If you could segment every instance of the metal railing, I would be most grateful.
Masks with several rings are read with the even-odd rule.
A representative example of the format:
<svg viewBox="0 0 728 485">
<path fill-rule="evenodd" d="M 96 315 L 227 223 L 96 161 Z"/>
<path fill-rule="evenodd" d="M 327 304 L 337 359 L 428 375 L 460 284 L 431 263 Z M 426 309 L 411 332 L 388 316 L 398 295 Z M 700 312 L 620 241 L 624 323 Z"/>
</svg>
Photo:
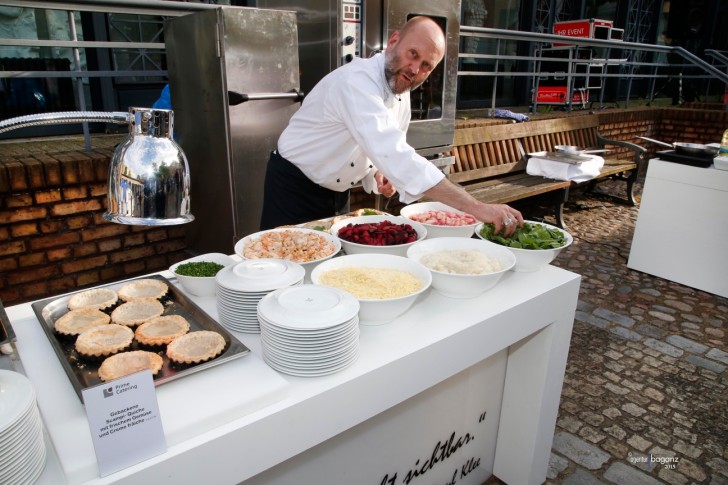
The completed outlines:
<svg viewBox="0 0 728 485">
<path fill-rule="evenodd" d="M 603 68 L 597 76 L 602 80 L 618 78 L 627 84 L 625 102 L 628 107 L 634 81 L 641 79 L 647 80 L 649 84 L 647 97 L 649 102 L 653 101 L 656 93 L 658 80 L 669 81 L 677 77 L 681 89 L 683 81 L 694 80 L 717 81 L 728 87 L 728 73 L 725 68 L 726 56 L 715 51 L 710 51 L 710 57 L 722 59 L 723 63 L 711 64 L 681 47 L 626 42 L 619 40 L 605 40 L 497 29 L 461 26 L 461 38 L 473 37 L 493 41 L 495 46 L 487 53 L 460 53 L 459 58 L 481 60 L 487 68 L 475 71 L 460 69 L 457 76 L 481 76 L 492 78 L 491 109 L 495 109 L 498 83 L 507 77 L 531 79 L 531 111 L 535 111 L 539 104 L 536 99 L 540 79 L 550 76 L 563 76 L 565 85 L 569 87 L 569 95 L 563 105 L 571 108 L 574 81 L 592 76 L 588 69 L 582 73 L 573 67 L 578 64 Z M 600 49 L 604 57 L 584 59 L 572 58 L 564 60 L 568 65 L 566 72 L 548 72 L 541 70 L 542 63 L 549 60 L 540 55 L 544 49 L 556 44 Z M 508 54 L 503 50 L 508 42 L 526 42 L 528 55 Z M 501 67 L 505 61 L 525 69 L 503 71 Z M 658 60 L 652 61 L 630 60 L 630 56 L 641 60 L 648 53 L 655 54 Z M 604 91 L 600 90 L 599 103 L 603 104 Z M 609 72 L 609 67 L 618 68 L 618 72 Z M 658 58 L 668 59 L 672 62 L 662 61 Z M 615 53 L 616 57 L 611 57 L 610 53 Z"/>
<path fill-rule="evenodd" d="M 649 100 L 654 98 L 658 80 L 667 81 L 676 76 L 681 81 L 703 79 L 728 85 L 728 58 L 725 53 L 710 50 L 708 54 L 713 61 L 713 66 L 683 48 L 618 41 L 568 37 L 519 31 L 461 26 L 461 38 L 474 37 L 494 42 L 494 46 L 489 52 L 473 54 L 460 52 L 459 57 L 484 63 L 487 69 L 477 71 L 460 70 L 457 77 L 482 76 L 492 78 L 491 108 L 495 109 L 498 83 L 505 78 L 521 77 L 531 81 L 530 93 L 533 98 L 538 88 L 540 79 L 550 73 L 542 72 L 541 67 L 544 59 L 539 53 L 542 48 L 558 43 L 600 49 L 606 53 L 603 58 L 590 60 L 589 64 L 600 64 L 603 69 L 597 76 L 604 80 L 617 77 L 627 84 L 626 101 L 628 105 L 633 82 L 642 79 L 649 81 Z M 71 49 L 71 71 L 11 70 L 0 70 L 0 79 L 45 78 L 70 78 L 73 82 L 80 111 L 87 110 L 83 83 L 93 78 L 107 79 L 137 76 L 166 77 L 167 72 L 160 68 L 136 70 L 103 68 L 90 71 L 81 64 L 81 53 L 94 49 L 156 51 L 163 53 L 166 47 L 163 42 L 81 40 L 76 30 L 76 13 L 81 12 L 127 14 L 154 17 L 174 17 L 230 3 L 224 0 L 205 3 L 159 0 L 90 0 L 63 1 L 43 0 L 0 0 L 0 6 L 24 8 L 47 9 L 66 12 L 69 29 L 69 39 L 36 39 L 0 38 L 0 47 L 63 48 Z M 569 61 L 570 67 L 565 75 L 568 86 L 573 86 L 575 80 L 588 75 L 571 68 L 571 64 L 585 62 L 575 59 Z M 505 46 L 512 42 L 523 43 L 528 47 L 522 49 L 527 55 L 505 53 Z M 681 63 L 660 61 L 646 62 L 631 59 L 641 59 L 648 52 L 659 58 L 679 59 Z M 88 126 L 84 124 L 84 132 L 87 148 L 91 146 Z M 518 70 L 502 71 L 503 63 L 518 66 Z M 531 101 L 531 110 L 535 112 L 539 103 Z M 599 103 L 603 103 L 604 90 L 600 90 Z M 565 106 L 571 107 L 570 96 Z M 618 53 L 613 59 L 609 53 Z M 609 72 L 612 68 L 620 72 Z"/>
</svg>

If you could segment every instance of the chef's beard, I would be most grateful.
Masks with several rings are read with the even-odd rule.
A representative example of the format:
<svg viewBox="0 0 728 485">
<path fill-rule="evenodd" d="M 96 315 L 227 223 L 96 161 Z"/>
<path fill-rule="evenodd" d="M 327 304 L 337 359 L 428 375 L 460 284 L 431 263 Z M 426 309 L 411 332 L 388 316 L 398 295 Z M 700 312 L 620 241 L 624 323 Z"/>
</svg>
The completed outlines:
<svg viewBox="0 0 728 485">
<path fill-rule="evenodd" d="M 402 90 L 397 90 L 396 83 L 399 73 L 403 72 L 413 79 L 415 77 L 413 73 L 403 68 L 398 70 L 395 66 L 398 64 L 399 58 L 393 51 L 385 51 L 385 78 L 392 92 L 398 95 L 415 89 L 419 87 L 423 84 L 424 80 L 415 84 L 411 83 Z"/>
</svg>

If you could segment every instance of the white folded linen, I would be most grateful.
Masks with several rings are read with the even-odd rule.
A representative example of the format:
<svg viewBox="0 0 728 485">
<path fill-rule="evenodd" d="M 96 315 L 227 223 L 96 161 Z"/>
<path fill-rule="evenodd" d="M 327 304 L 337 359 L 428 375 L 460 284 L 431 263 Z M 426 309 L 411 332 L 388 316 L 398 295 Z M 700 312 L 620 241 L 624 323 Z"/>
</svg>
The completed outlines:
<svg viewBox="0 0 728 485">
<path fill-rule="evenodd" d="M 548 178 L 559 180 L 581 182 L 589 180 L 599 176 L 600 171 L 604 164 L 604 158 L 597 155 L 586 154 L 582 157 L 590 158 L 578 164 L 573 164 L 565 162 L 549 160 L 535 156 L 531 156 L 528 161 L 526 170 L 529 175 L 542 176 Z"/>
</svg>

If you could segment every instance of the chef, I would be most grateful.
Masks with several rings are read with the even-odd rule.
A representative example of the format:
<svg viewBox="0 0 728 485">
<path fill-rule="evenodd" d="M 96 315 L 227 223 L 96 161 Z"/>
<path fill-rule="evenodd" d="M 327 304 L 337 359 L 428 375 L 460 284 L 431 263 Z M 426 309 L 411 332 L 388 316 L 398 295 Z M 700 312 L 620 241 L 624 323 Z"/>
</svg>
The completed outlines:
<svg viewBox="0 0 728 485">
<path fill-rule="evenodd" d="M 401 203 L 411 203 L 425 196 L 471 214 L 479 220 L 493 223 L 497 231 L 510 235 L 524 222 L 520 212 L 504 204 L 483 204 L 445 178 L 444 174 L 406 142 L 406 133 L 410 120 L 410 91 L 420 86 L 443 58 L 446 46 L 444 33 L 438 24 L 429 17 L 419 16 L 411 19 L 389 38 L 386 51 L 367 59 L 358 58 L 328 74 L 312 89 L 279 138 L 277 149 L 272 152 L 266 171 L 261 229 L 305 222 L 349 212 L 349 190 L 360 182 L 365 190 L 391 197 L 398 191 Z"/>
</svg>

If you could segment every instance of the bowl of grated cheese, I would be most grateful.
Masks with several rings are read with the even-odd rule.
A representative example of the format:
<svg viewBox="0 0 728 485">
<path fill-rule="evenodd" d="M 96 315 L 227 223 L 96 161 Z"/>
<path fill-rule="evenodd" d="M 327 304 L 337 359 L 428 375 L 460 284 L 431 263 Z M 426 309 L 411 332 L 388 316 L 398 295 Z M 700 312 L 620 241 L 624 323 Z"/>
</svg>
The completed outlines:
<svg viewBox="0 0 728 485">
<path fill-rule="evenodd" d="M 495 286 L 507 271 L 513 268 L 516 263 L 516 258 L 508 249 L 480 239 L 457 237 L 442 237 L 418 242 L 408 249 L 407 256 L 428 268 L 432 274 L 432 286 L 435 291 L 451 298 L 474 298 Z"/>
<path fill-rule="evenodd" d="M 358 300 L 360 304 L 359 318 L 362 325 L 378 325 L 390 322 L 410 309 L 416 301 L 419 295 L 423 293 L 430 287 L 432 280 L 431 272 L 418 262 L 402 256 L 371 253 L 339 256 L 323 262 L 313 269 L 311 279 L 313 284 L 335 287 L 353 294 Z"/>
</svg>

